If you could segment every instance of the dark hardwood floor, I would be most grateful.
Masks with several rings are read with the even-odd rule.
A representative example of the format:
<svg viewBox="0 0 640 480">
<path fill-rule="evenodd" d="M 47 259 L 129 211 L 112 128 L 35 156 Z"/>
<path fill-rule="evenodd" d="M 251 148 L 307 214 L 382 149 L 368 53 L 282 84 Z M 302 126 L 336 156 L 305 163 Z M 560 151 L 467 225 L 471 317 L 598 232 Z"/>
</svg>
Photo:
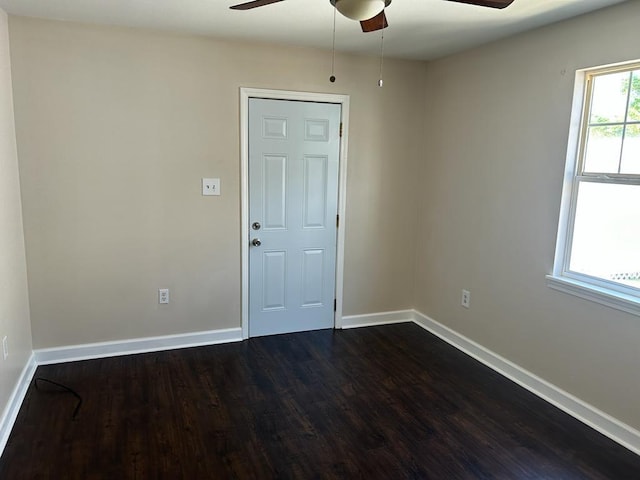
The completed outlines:
<svg viewBox="0 0 640 480">
<path fill-rule="evenodd" d="M 241 343 L 127 356 L 39 367 L 35 375 L 64 383 L 82 395 L 83 403 L 75 419 L 71 419 L 77 399 L 48 386 L 30 387 L 0 462 L 1 479 L 273 479 L 361 479 L 640 479 L 640 458 L 411 323 L 343 331 L 320 331 L 253 339 Z"/>
</svg>

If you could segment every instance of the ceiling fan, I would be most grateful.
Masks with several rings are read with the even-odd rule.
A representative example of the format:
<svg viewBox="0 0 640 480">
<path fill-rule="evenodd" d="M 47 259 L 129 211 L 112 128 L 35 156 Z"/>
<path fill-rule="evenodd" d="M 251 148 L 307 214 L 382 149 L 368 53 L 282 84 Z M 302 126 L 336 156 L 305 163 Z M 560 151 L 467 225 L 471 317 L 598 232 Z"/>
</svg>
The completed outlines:
<svg viewBox="0 0 640 480">
<path fill-rule="evenodd" d="M 360 22 L 363 32 L 370 32 L 386 28 L 388 24 L 385 13 L 385 8 L 390 5 L 391 0 L 329 0 L 331 4 L 339 12 L 346 17 Z M 451 2 L 465 3 L 474 5 L 501 9 L 510 5 L 515 0 L 446 0 Z M 231 6 L 230 8 L 236 10 L 247 10 L 272 4 L 277 3 L 284 0 L 254 0 Z"/>
</svg>

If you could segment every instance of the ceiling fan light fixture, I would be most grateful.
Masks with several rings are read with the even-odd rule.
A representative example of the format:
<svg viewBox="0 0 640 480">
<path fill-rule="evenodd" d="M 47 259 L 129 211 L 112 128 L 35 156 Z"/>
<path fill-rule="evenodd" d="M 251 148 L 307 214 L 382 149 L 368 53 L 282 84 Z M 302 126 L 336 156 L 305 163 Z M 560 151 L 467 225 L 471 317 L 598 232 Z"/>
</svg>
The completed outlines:
<svg viewBox="0 0 640 480">
<path fill-rule="evenodd" d="M 335 8 L 343 15 L 348 18 L 359 21 L 366 20 L 374 17 L 380 13 L 385 7 L 385 0 L 335 0 Z"/>
</svg>

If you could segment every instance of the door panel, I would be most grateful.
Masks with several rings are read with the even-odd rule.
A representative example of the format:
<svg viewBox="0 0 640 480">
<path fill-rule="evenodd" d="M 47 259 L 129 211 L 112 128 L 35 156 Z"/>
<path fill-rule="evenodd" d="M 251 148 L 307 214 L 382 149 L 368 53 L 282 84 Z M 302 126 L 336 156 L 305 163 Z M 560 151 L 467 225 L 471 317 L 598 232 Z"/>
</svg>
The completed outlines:
<svg viewBox="0 0 640 480">
<path fill-rule="evenodd" d="M 285 156 L 264 155 L 263 159 L 264 179 L 264 185 L 262 189 L 262 198 L 264 225 L 265 230 L 282 229 L 286 229 L 286 203 L 287 191 L 286 178 L 287 160 Z"/>
<path fill-rule="evenodd" d="M 264 116 L 263 119 L 263 138 L 280 139 L 287 139 L 287 118 L 282 118 L 268 117 Z"/>
<path fill-rule="evenodd" d="M 302 306 L 306 307 L 317 306 L 322 306 L 323 301 L 324 269 L 324 250 L 320 249 L 306 250 L 303 253 L 303 271 L 302 276 L 303 298 L 303 302 Z"/>
<path fill-rule="evenodd" d="M 327 175 L 328 158 L 325 156 L 305 156 L 304 161 L 304 182 L 303 205 L 304 213 L 303 228 L 325 228 L 326 214 L 327 201 L 326 197 L 328 192 Z"/>
<path fill-rule="evenodd" d="M 333 104 L 260 99 L 250 98 L 249 104 L 249 226 L 257 222 L 261 227 L 257 230 L 250 227 L 249 276 L 249 335 L 256 336 L 333 327 L 337 233 L 336 223 L 338 192 L 340 104 Z M 255 239 L 259 239 L 258 243 L 250 243 Z"/>
<path fill-rule="evenodd" d="M 263 311 L 275 310 L 279 309 L 281 310 L 285 308 L 286 302 L 285 298 L 286 292 L 286 271 L 286 252 L 282 251 L 268 251 L 263 253 L 263 302 L 262 307 Z"/>
</svg>

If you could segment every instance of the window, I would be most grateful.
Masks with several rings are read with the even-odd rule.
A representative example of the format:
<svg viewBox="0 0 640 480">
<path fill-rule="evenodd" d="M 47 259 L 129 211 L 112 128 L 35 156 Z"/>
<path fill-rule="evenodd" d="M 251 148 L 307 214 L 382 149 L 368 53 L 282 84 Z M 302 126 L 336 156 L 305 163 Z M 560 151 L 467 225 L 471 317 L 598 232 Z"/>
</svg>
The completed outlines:
<svg viewBox="0 0 640 480">
<path fill-rule="evenodd" d="M 583 101 L 574 108 L 574 130 L 571 134 L 562 209 L 553 275 L 549 276 L 549 286 L 640 315 L 640 63 L 579 72 L 577 93 Z"/>
</svg>

